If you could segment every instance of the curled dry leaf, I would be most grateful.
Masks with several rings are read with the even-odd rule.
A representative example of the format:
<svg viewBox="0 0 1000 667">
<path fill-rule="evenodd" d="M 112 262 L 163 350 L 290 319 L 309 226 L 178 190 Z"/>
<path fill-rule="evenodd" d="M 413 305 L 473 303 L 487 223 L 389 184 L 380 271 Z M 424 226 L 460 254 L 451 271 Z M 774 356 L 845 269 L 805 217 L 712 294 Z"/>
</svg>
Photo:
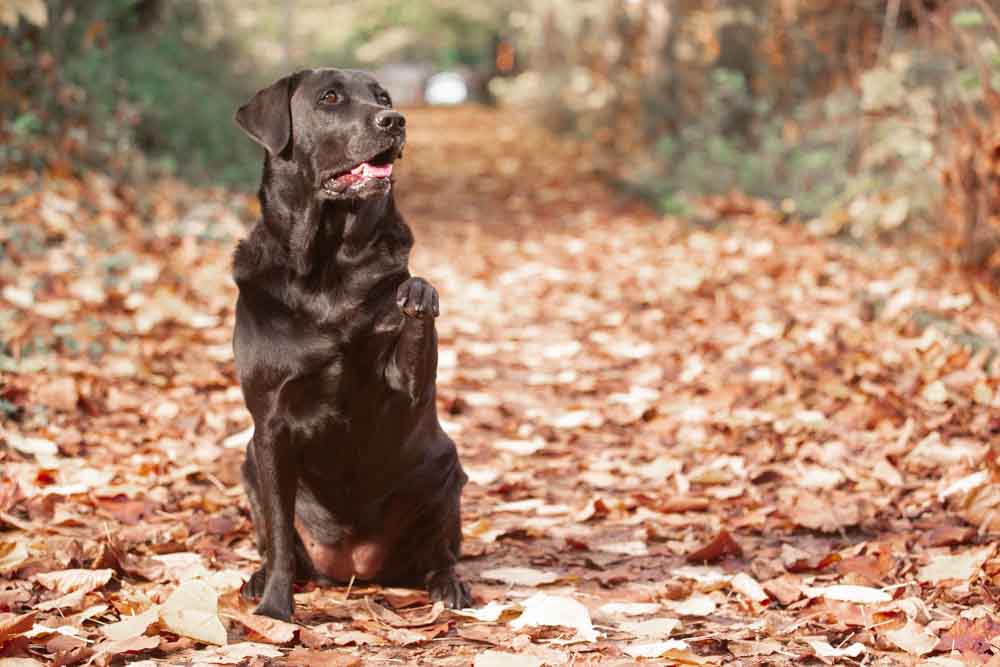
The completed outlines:
<svg viewBox="0 0 1000 667">
<path fill-rule="evenodd" d="M 12 637 L 19 635 L 31 629 L 34 625 L 37 614 L 36 610 L 22 615 L 6 614 L 0 614 L 0 645 Z"/>
<path fill-rule="evenodd" d="M 744 573 L 739 573 L 730 579 L 730 585 L 735 591 L 740 593 L 757 604 L 766 605 L 770 600 L 768 595 L 760 584 L 752 577 Z"/>
<path fill-rule="evenodd" d="M 419 610 L 413 610 L 404 617 L 374 602 L 369 598 L 365 598 L 366 607 L 373 618 L 392 627 L 403 628 L 424 626 L 433 624 L 444 610 L 444 604 L 439 601 L 425 609 Z"/>
<path fill-rule="evenodd" d="M 687 556 L 688 562 L 695 563 L 713 563 L 722 559 L 730 556 L 738 558 L 743 556 L 743 550 L 739 545 L 732 537 L 728 531 L 722 529 L 711 542 Z"/>
<path fill-rule="evenodd" d="M 238 612 L 230 612 L 225 614 L 226 618 L 232 618 L 251 631 L 251 638 L 269 644 L 287 644 L 294 639 L 299 627 L 295 624 L 255 614 L 250 614 Z"/>
<path fill-rule="evenodd" d="M 513 629 L 518 630 L 533 626 L 561 626 L 575 629 L 577 637 L 581 640 L 591 642 L 596 641 L 600 635 L 593 627 L 589 612 L 585 606 L 573 598 L 551 595 L 544 593 L 537 593 L 523 602 L 523 613 L 517 618 L 511 621 L 510 625 Z"/>
<path fill-rule="evenodd" d="M 895 630 L 889 630 L 884 633 L 888 640 L 911 655 L 922 656 L 932 651 L 938 643 L 938 638 L 922 625 L 909 619 L 904 626 Z"/>
<path fill-rule="evenodd" d="M 223 645 L 227 643 L 227 633 L 219 618 L 218 609 L 218 596 L 215 590 L 205 582 L 198 580 L 184 582 L 173 592 L 160 609 L 160 620 L 165 628 L 179 635 L 212 644 Z"/>
</svg>

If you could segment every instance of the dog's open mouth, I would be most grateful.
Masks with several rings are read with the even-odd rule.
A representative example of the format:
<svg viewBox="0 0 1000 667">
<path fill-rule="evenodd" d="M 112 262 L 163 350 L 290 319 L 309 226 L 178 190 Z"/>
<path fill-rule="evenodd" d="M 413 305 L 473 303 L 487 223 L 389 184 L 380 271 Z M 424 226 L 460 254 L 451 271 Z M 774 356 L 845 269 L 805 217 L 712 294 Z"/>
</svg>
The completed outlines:
<svg viewBox="0 0 1000 667">
<path fill-rule="evenodd" d="M 324 181 L 323 188 L 329 192 L 342 193 L 351 188 L 360 186 L 375 179 L 389 179 L 393 171 L 393 162 L 397 153 L 396 148 L 390 148 L 346 171 L 340 173 Z"/>
</svg>

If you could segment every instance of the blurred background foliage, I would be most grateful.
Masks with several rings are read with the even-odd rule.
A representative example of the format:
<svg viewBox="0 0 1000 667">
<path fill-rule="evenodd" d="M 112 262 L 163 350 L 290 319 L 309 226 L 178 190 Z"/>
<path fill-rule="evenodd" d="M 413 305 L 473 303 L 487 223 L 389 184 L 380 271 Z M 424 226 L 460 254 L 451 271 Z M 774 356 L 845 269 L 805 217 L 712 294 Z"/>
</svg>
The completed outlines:
<svg viewBox="0 0 1000 667">
<path fill-rule="evenodd" d="M 696 215 L 698 198 L 737 192 L 764 200 L 818 233 L 863 239 L 922 229 L 942 231 L 962 262 L 978 266 L 996 264 L 1000 184 L 1000 12 L 996 0 L 501 0 L 483 4 L 454 0 L 299 0 L 281 3 L 226 0 L 8 0 L 0 9 L 0 102 L 3 112 L 1 160 L 61 171 L 89 161 L 123 174 L 175 173 L 190 179 L 253 187 L 258 149 L 240 137 L 228 118 L 242 99 L 283 71 L 318 63 L 374 69 L 390 79 L 422 81 L 440 70 L 460 71 L 475 99 L 502 104 L 599 147 L 594 168 L 628 192 L 647 199 L 668 213 Z M 420 101 L 411 90 L 403 101 Z"/>
</svg>

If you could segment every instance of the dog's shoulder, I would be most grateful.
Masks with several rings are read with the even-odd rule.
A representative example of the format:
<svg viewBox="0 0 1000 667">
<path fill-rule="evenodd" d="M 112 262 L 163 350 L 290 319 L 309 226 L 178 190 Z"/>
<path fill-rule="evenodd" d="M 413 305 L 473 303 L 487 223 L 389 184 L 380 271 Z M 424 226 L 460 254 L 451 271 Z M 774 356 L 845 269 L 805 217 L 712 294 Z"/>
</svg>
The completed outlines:
<svg viewBox="0 0 1000 667">
<path fill-rule="evenodd" d="M 241 286 L 254 282 L 282 265 L 285 260 L 282 254 L 287 254 L 273 236 L 268 233 L 262 222 L 258 222 L 253 228 L 247 238 L 239 241 L 233 255 L 232 265 L 234 278 L 237 284 Z"/>
</svg>

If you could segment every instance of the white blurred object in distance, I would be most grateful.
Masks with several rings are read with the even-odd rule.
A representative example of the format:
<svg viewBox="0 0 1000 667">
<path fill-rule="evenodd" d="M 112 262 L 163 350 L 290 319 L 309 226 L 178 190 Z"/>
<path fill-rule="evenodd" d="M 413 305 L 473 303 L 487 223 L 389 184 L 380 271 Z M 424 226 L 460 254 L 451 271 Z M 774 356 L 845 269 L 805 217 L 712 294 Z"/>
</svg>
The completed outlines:
<svg viewBox="0 0 1000 667">
<path fill-rule="evenodd" d="M 468 99 L 468 87 L 463 77 L 455 72 L 441 72 L 430 77 L 427 82 L 424 95 L 426 103 L 432 105 L 453 105 L 460 104 Z"/>
<path fill-rule="evenodd" d="M 425 82 L 433 71 L 429 65 L 423 64 L 394 63 L 381 66 L 374 73 L 375 77 L 389 93 L 393 101 L 394 106 L 414 106 L 423 103 L 423 90 Z"/>
</svg>

